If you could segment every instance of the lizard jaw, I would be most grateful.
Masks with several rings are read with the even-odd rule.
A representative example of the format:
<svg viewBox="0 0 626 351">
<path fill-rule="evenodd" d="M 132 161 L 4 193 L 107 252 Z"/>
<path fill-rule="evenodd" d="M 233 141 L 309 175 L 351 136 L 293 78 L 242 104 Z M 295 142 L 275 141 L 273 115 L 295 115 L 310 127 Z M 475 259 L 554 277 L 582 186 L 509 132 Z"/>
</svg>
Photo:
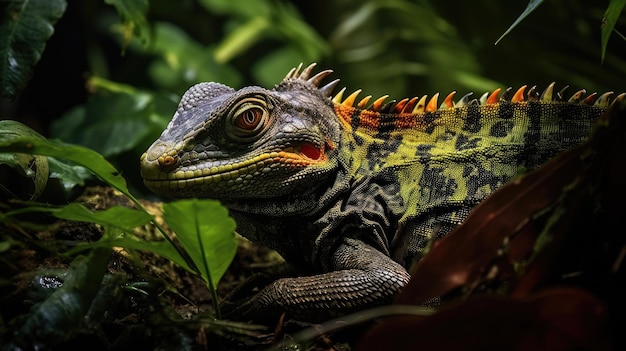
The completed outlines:
<svg viewBox="0 0 626 351">
<path fill-rule="evenodd" d="M 154 192 L 167 196 L 176 197 L 212 197 L 216 198 L 229 197 L 233 192 L 242 194 L 247 197 L 263 196 L 262 192 L 263 188 L 270 188 L 272 184 L 278 187 L 286 174 L 294 174 L 303 169 L 313 166 L 326 164 L 327 158 L 325 152 L 330 143 L 323 146 L 317 146 L 308 142 L 303 142 L 276 152 L 265 152 L 250 158 L 228 163 L 219 163 L 215 161 L 201 163 L 197 162 L 189 165 L 182 165 L 175 151 L 164 152 L 167 148 L 157 144 L 154 149 L 159 153 L 152 152 L 152 148 L 141 156 L 141 172 L 145 185 Z"/>
</svg>

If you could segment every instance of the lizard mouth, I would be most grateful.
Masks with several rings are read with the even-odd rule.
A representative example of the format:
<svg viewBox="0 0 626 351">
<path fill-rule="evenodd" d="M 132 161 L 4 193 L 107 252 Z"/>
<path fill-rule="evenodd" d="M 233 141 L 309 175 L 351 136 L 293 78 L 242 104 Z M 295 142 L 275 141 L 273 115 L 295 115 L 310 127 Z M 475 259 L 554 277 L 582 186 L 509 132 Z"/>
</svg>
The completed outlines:
<svg viewBox="0 0 626 351">
<path fill-rule="evenodd" d="M 218 191 L 222 192 L 235 188 L 244 188 L 254 183 L 261 178 L 280 178 L 282 174 L 291 174 L 307 167 L 322 164 L 326 161 L 326 150 L 329 145 L 318 146 L 309 142 L 302 142 L 279 151 L 262 153 L 245 159 L 220 162 L 193 163 L 186 165 L 180 159 L 176 152 L 160 152 L 158 156 L 152 151 L 153 147 L 141 156 L 141 174 L 147 187 L 160 193 L 168 189 L 193 189 L 214 193 Z M 156 146 L 155 150 L 165 150 L 163 146 Z M 195 194 L 200 196 L 205 194 Z"/>
</svg>

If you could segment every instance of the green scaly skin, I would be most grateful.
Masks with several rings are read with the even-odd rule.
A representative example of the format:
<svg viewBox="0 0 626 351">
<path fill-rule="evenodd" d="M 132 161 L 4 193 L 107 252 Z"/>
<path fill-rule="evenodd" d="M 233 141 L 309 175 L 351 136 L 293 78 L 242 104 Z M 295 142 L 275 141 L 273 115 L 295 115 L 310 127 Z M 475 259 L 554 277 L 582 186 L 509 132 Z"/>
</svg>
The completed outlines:
<svg viewBox="0 0 626 351">
<path fill-rule="evenodd" d="M 228 318 L 267 320 L 283 312 L 299 320 L 319 320 L 390 302 L 395 293 L 409 281 L 408 267 L 419 258 L 428 242 L 445 234 L 462 222 L 474 206 L 495 190 L 524 170 L 535 168 L 560 152 L 581 143 L 591 129 L 593 120 L 607 108 L 610 94 L 585 97 L 582 90 L 566 102 L 549 87 L 542 95 L 521 89 L 511 97 L 498 98 L 498 91 L 477 101 L 466 96 L 454 103 L 450 95 L 438 109 L 436 97 L 430 101 L 414 99 L 383 104 L 381 98 L 366 108 L 369 98 L 356 102 L 357 92 L 344 99 L 342 91 L 331 99 L 330 95 L 337 81 L 320 88 L 320 83 L 331 71 L 323 71 L 312 77 L 313 64 L 300 72 L 300 67 L 291 70 L 284 80 L 272 90 L 250 86 L 238 90 L 216 83 L 200 83 L 186 92 L 169 126 L 141 158 L 141 170 L 146 186 L 157 193 L 170 198 L 201 197 L 220 199 L 238 223 L 238 232 L 248 238 L 274 249 L 303 273 L 301 277 L 278 279 L 252 297 L 226 306 L 225 313 Z"/>
</svg>

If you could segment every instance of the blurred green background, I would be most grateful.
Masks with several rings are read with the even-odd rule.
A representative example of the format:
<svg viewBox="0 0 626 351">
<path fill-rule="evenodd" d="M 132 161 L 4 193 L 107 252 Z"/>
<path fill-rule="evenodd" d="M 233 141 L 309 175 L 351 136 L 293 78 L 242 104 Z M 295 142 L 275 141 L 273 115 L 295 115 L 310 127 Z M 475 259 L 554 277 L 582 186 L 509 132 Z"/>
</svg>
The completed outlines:
<svg viewBox="0 0 626 351">
<path fill-rule="evenodd" d="M 592 91 L 626 91 L 626 40 L 614 34 L 609 41 L 605 59 L 601 62 L 600 25 L 609 1 L 547 0 L 498 44 L 493 45 L 529 4 L 524 0 L 507 1 L 481 0 L 466 2 L 446 0 L 367 0 L 282 1 L 278 0 L 126 0 L 70 0 L 27 85 L 15 99 L 2 98 L 0 119 L 17 119 L 47 136 L 90 147 L 112 160 L 140 194 L 144 192 L 139 178 L 138 157 L 167 125 L 182 94 L 189 86 L 202 81 L 216 81 L 238 88 L 248 85 L 271 87 L 279 82 L 290 68 L 300 63 L 318 62 L 319 69 L 331 68 L 349 91 L 362 88 L 367 95 L 389 95 L 393 98 L 456 91 L 461 95 L 471 91 L 478 95 L 498 87 L 537 85 L 540 89 L 555 80 L 558 86 L 571 85 L 570 92 L 582 88 Z M 615 28 L 624 28 L 625 21 L 621 16 Z"/>
</svg>

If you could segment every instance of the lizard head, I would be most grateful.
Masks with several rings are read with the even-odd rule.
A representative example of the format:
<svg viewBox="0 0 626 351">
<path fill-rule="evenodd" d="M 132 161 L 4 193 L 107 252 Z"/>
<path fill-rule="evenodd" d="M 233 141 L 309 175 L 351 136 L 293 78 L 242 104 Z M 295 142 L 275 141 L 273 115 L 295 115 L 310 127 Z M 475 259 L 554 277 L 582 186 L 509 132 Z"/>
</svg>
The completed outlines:
<svg viewBox="0 0 626 351">
<path fill-rule="evenodd" d="M 323 71 L 311 77 L 314 64 L 299 72 L 301 67 L 292 69 L 282 82 L 271 90 L 253 86 L 236 90 L 222 84 L 212 82 L 196 84 L 183 95 L 177 110 L 168 126 L 162 134 L 141 157 L 141 173 L 146 187 L 159 194 L 170 198 L 193 197 L 205 197 L 227 200 L 258 198 L 271 198 L 291 194 L 295 191 L 305 192 L 321 183 L 337 167 L 336 146 L 339 141 L 341 127 L 334 116 L 330 94 L 337 81 L 320 88 L 319 84 L 331 71 Z"/>
</svg>

